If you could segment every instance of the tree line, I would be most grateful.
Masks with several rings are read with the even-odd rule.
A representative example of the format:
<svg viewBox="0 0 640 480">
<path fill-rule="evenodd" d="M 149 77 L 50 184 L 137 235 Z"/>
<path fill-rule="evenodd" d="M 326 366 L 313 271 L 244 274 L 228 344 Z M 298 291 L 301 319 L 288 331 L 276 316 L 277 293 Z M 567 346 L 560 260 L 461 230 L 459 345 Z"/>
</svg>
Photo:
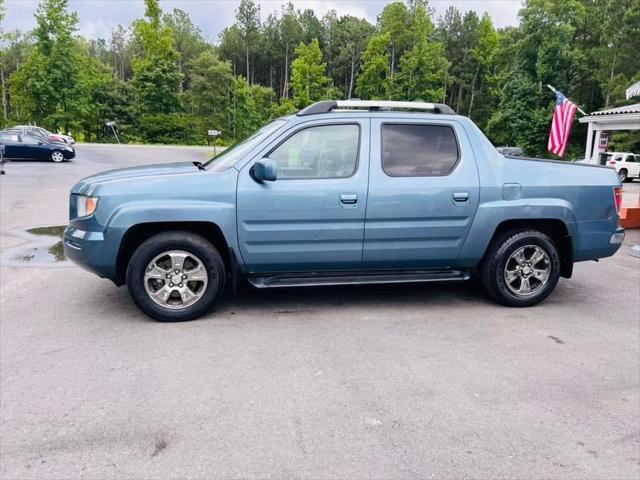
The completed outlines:
<svg viewBox="0 0 640 480">
<path fill-rule="evenodd" d="M 68 0 L 42 0 L 35 14 L 37 26 L 28 33 L 0 28 L 0 82 L 2 106 L 1 124 L 36 123 L 55 131 L 69 131 L 85 141 L 114 141 L 104 122 L 115 121 L 124 142 L 205 143 L 207 129 L 222 130 L 224 142 L 235 142 L 273 118 L 288 114 L 317 100 L 348 98 L 434 101 L 447 103 L 459 113 L 471 117 L 496 144 L 520 146 L 530 155 L 544 155 L 555 97 L 544 85 L 552 84 L 586 111 L 625 104 L 624 89 L 640 78 L 640 0 L 526 0 L 519 14 L 519 26 L 496 29 L 489 14 L 463 13 L 453 6 L 436 20 L 427 0 L 396 1 L 385 6 L 374 25 L 365 19 L 332 11 L 320 18 L 311 9 L 299 10 L 290 2 L 262 20 L 259 2 L 240 0 L 233 24 L 222 30 L 216 43 L 209 42 L 187 13 L 177 8 L 164 13 L 158 0 L 145 0 L 145 17 L 113 30 L 109 39 L 87 39 L 78 34 L 78 14 L 69 10 Z M 585 127 L 575 124 L 569 155 L 579 155 L 584 147 Z M 640 149 L 638 134 L 617 134 L 613 141 L 622 148 Z M 0 1 L 0 22 L 4 12 Z"/>
</svg>

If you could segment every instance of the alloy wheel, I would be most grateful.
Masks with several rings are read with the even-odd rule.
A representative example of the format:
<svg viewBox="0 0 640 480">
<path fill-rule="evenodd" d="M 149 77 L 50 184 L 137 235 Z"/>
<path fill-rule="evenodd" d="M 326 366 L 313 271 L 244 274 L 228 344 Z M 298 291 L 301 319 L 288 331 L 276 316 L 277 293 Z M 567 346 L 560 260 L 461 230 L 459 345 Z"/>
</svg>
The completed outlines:
<svg viewBox="0 0 640 480">
<path fill-rule="evenodd" d="M 51 158 L 53 162 L 59 163 L 63 161 L 64 159 L 62 152 L 56 151 L 55 151 L 51 154 Z"/>
<path fill-rule="evenodd" d="M 535 245 L 526 245 L 513 252 L 507 261 L 504 268 L 504 279 L 507 286 L 510 291 L 517 296 L 524 297 L 528 297 L 536 294 L 542 290 L 547 283 L 549 279 L 551 271 L 551 262 L 548 253 L 540 247 Z"/>
<path fill-rule="evenodd" d="M 206 290 L 208 282 L 208 273 L 202 261 L 194 255 L 188 252 L 180 250 L 171 250 L 160 254 L 150 261 L 144 273 L 144 284 L 146 292 L 155 303 L 165 308 L 176 310 L 187 308 L 199 301 Z"/>
</svg>

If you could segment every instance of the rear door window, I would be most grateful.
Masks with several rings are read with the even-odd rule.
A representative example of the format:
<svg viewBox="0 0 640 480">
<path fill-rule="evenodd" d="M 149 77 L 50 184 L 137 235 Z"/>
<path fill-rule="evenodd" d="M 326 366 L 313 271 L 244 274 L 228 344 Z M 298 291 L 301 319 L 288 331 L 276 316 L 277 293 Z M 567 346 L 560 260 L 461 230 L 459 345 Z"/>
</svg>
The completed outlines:
<svg viewBox="0 0 640 480">
<path fill-rule="evenodd" d="M 20 138 L 19 135 L 15 134 L 6 133 L 2 133 L 1 135 L 0 133 L 0 141 L 11 142 L 20 142 Z"/>
<path fill-rule="evenodd" d="M 446 125 L 406 124 L 382 124 L 382 169 L 390 177 L 415 177 L 446 176 L 452 172 L 459 160 L 459 150 L 457 141 L 453 127 Z"/>
</svg>

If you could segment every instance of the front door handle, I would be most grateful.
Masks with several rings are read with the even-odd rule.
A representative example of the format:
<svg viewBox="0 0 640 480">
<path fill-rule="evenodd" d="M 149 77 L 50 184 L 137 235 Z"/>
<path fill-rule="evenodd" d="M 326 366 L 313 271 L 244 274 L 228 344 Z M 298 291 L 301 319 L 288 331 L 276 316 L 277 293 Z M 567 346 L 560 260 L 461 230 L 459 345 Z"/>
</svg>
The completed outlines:
<svg viewBox="0 0 640 480">
<path fill-rule="evenodd" d="M 469 198 L 469 193 L 467 192 L 457 192 L 453 193 L 453 198 L 455 202 L 467 202 Z"/>
<path fill-rule="evenodd" d="M 357 195 L 353 194 L 341 194 L 340 196 L 340 200 L 342 204 L 349 205 L 353 205 L 357 204 Z"/>
</svg>

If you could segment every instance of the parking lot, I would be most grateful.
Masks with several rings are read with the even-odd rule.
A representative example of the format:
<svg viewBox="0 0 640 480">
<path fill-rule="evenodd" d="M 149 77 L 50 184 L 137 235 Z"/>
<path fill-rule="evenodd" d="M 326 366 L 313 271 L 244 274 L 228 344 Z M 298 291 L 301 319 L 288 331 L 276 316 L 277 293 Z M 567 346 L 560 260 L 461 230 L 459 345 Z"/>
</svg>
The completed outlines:
<svg viewBox="0 0 640 480">
<path fill-rule="evenodd" d="M 640 243 L 640 230 L 629 231 L 623 248 L 612 258 L 576 265 L 572 280 L 563 279 L 546 303 L 527 309 L 512 309 L 492 304 L 475 284 L 436 284 L 243 291 L 235 297 L 226 296 L 215 312 L 196 322 L 157 324 L 139 312 L 124 289 L 64 262 L 41 263 L 28 261 L 29 240 L 18 231 L 33 227 L 63 225 L 68 221 L 68 190 L 78 179 L 103 170 L 159 162 L 207 160 L 211 148 L 79 145 L 77 158 L 70 163 L 13 162 L 0 181 L 0 289 L 0 477 L 9 479 L 130 478 L 521 478 L 638 478 L 640 474 L 640 259 L 630 255 L 632 246 Z M 632 203 L 640 191 L 640 182 L 625 185 L 625 202 Z"/>
</svg>

